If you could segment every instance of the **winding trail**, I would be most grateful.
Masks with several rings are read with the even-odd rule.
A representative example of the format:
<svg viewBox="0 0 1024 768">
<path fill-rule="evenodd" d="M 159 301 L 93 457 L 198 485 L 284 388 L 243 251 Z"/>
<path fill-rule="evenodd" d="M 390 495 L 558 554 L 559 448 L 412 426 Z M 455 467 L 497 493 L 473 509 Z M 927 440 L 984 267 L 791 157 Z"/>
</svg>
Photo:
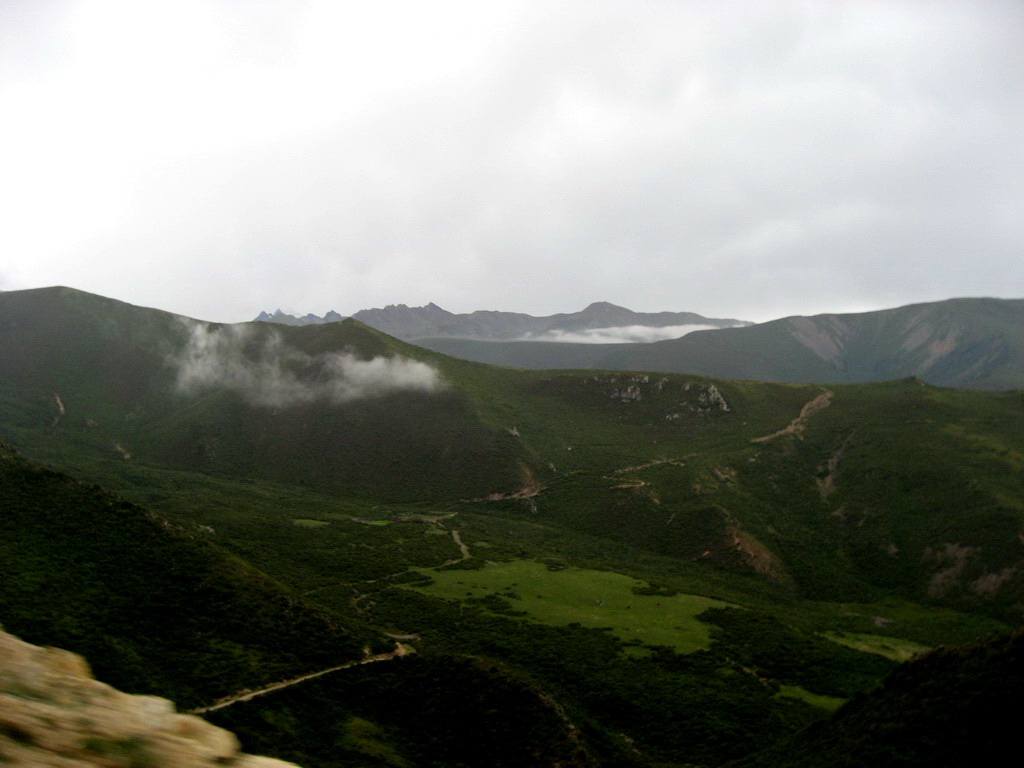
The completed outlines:
<svg viewBox="0 0 1024 768">
<path fill-rule="evenodd" d="M 450 512 L 443 515 L 407 515 L 406 520 L 414 520 L 434 526 L 441 530 L 451 533 L 453 540 L 459 548 L 462 556 L 457 559 L 449 559 L 440 565 L 446 565 L 470 558 L 468 547 L 464 545 L 459 537 L 458 531 L 447 528 L 441 521 L 457 516 L 458 512 Z M 352 586 L 354 590 L 357 585 L 378 583 L 406 573 L 408 569 L 399 571 L 374 578 L 351 582 L 337 582 L 328 584 L 302 592 L 303 597 L 307 597 L 323 590 L 344 586 Z M 353 607 L 368 595 L 357 593 L 352 602 Z"/>
<path fill-rule="evenodd" d="M 825 466 L 827 473 L 824 477 L 816 477 L 817 483 L 821 497 L 823 500 L 836 490 L 838 470 L 839 464 L 844 455 L 846 448 L 856 432 L 852 430 L 839 447 L 828 459 Z"/>
<path fill-rule="evenodd" d="M 201 714 L 222 709 L 240 701 L 247 701 L 270 692 L 283 689 L 336 671 L 356 666 L 384 661 L 407 655 L 410 651 L 397 642 L 395 650 L 386 653 L 371 655 L 359 660 L 350 662 L 308 674 L 289 680 L 272 684 L 256 690 L 246 690 L 231 696 L 219 700 L 212 705 L 184 711 L 183 714 Z"/>
<path fill-rule="evenodd" d="M 828 407 L 833 396 L 833 391 L 827 390 L 821 394 L 804 404 L 798 416 L 782 429 L 765 436 L 754 438 L 750 441 L 756 443 L 765 442 L 789 434 L 794 434 L 801 438 L 806 426 L 807 419 Z"/>
<path fill-rule="evenodd" d="M 687 467 L 685 460 L 697 454 L 688 454 L 680 459 L 657 459 L 641 464 L 629 466 L 613 470 L 612 475 L 604 475 L 604 479 L 618 483 L 612 488 L 621 489 L 636 489 L 651 486 L 648 481 L 639 479 L 624 480 L 617 475 L 642 471 L 653 467 L 664 466 Z"/>
<path fill-rule="evenodd" d="M 639 488 L 646 487 L 651 484 L 647 481 L 637 479 L 625 482 L 612 486 L 613 488 L 620 489 Z M 611 478 L 606 478 L 607 479 L 613 479 Z"/>
<path fill-rule="evenodd" d="M 453 541 L 458 547 L 462 555 L 459 561 L 449 561 L 452 562 L 456 562 L 468 560 L 471 556 L 468 546 L 462 542 L 461 538 L 458 531 L 454 529 L 450 531 Z"/>
<path fill-rule="evenodd" d="M 613 474 L 619 474 L 639 471 L 656 466 L 667 465 L 682 467 L 686 466 L 684 459 L 690 458 L 697 454 L 689 454 L 681 459 L 661 459 L 650 461 L 646 463 L 622 468 L 614 470 Z"/>
<path fill-rule="evenodd" d="M 58 412 L 54 418 L 51 427 L 56 427 L 60 420 L 66 413 L 66 409 L 58 393 L 54 392 L 53 395 Z"/>
<path fill-rule="evenodd" d="M 395 642 L 395 649 L 390 652 L 366 656 L 362 659 L 346 663 L 253 690 L 244 690 L 233 695 L 217 700 L 214 704 L 185 711 L 184 714 L 200 714 L 216 711 L 241 701 L 247 701 L 270 692 L 283 689 L 340 670 L 366 664 L 386 661 L 407 655 L 412 652 L 399 642 Z M 471 557 L 470 549 L 462 540 L 458 530 L 446 528 L 441 521 L 454 517 L 457 513 L 453 512 L 443 516 L 435 517 L 420 516 L 421 521 L 429 523 L 449 532 L 454 543 L 460 551 L 461 558 L 447 560 L 443 565 L 447 565 L 467 560 Z M 357 594 L 352 601 L 352 606 L 358 610 L 357 605 L 359 601 L 365 598 L 367 594 Z M 361 584 L 374 583 L 390 577 L 386 576 L 355 583 Z M 417 635 L 391 635 L 392 639 L 414 639 Z M 310 590 L 306 595 L 319 590 Z M 399 575 L 403 571 L 392 575 Z"/>
</svg>

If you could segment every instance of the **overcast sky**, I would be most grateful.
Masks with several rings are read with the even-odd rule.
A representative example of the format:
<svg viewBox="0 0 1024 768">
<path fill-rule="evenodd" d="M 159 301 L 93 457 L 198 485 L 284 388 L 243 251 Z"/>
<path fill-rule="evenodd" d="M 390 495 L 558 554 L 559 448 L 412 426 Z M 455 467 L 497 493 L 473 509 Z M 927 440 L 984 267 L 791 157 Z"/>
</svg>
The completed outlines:
<svg viewBox="0 0 1024 768">
<path fill-rule="evenodd" d="M 791 314 L 867 310 L 956 296 L 1024 297 L 1024 6 L 1020 0 L 660 2 L 494 2 L 362 2 L 278 0 L 0 0 L 0 289 L 64 285 L 204 319 L 236 322 L 279 307 L 303 313 L 434 302 L 453 312 L 496 309 L 552 315 L 604 299 L 640 311 L 675 310 L 760 321 Z"/>
</svg>

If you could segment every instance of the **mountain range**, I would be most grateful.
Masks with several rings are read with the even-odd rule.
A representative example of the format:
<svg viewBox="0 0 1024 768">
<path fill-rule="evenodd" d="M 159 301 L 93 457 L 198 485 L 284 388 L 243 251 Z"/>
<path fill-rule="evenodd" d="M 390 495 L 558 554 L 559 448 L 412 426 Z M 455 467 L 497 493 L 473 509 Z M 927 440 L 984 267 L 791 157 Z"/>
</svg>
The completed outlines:
<svg viewBox="0 0 1024 768">
<path fill-rule="evenodd" d="M 935 385 L 987 389 L 1010 389 L 1024 386 L 1024 300 L 976 298 L 947 300 L 866 313 L 797 316 L 749 326 L 695 331 L 677 339 L 627 345 L 573 344 L 556 345 L 527 341 L 503 342 L 441 338 L 418 339 L 417 344 L 455 356 L 502 366 L 541 369 L 583 368 L 685 372 L 723 378 L 791 382 L 867 382 L 915 376 Z"/>
<path fill-rule="evenodd" d="M 208 719 L 239 734 L 243 749 L 310 766 L 721 766 L 737 760 L 778 766 L 799 753 L 823 765 L 844 765 L 842 744 L 859 741 L 870 755 L 939 755 L 953 737 L 984 750 L 988 732 L 943 726 L 942 712 L 974 724 L 985 700 L 1017 705 L 1006 685 L 1020 670 L 1019 639 L 1005 639 L 1024 619 L 1024 405 L 1019 392 L 939 387 L 911 376 L 878 383 L 777 383 L 708 378 L 693 372 L 509 370 L 455 358 L 391 337 L 354 319 L 309 326 L 206 323 L 65 288 L 0 293 L 0 575 L 0 624 L 30 643 L 57 645 L 87 656 L 104 678 L 128 691 L 174 698 Z M 1003 370 L 1013 370 L 1015 304 L 973 300 L 936 305 L 952 316 L 1002 317 L 1007 341 Z M 918 312 L 917 333 L 887 343 L 890 349 L 942 347 L 941 315 Z M 870 700 L 913 727 L 883 733 Z M 933 662 L 900 666 L 913 655 L 967 641 L 972 649 L 923 656 Z M 929 673 L 954 676 L 960 666 L 965 680 L 927 687 Z M 904 308 L 876 329 L 906 327 Z M 743 333 L 767 325 L 690 334 Z M 998 657 L 999 675 L 982 671 Z"/>
<path fill-rule="evenodd" d="M 353 319 L 400 339 L 413 340 L 436 337 L 487 340 L 509 340 L 534 338 L 547 341 L 559 341 L 583 338 L 589 341 L 615 336 L 632 341 L 638 338 L 670 338 L 697 328 L 728 327 L 748 325 L 744 320 L 709 318 L 690 312 L 639 313 L 607 302 L 594 302 L 580 312 L 537 317 L 522 313 L 494 311 L 478 311 L 460 314 L 451 313 L 432 303 L 421 307 L 409 307 L 403 304 L 361 310 L 352 315 Z M 333 310 L 320 317 L 315 315 L 295 316 L 277 310 L 273 313 L 261 312 L 255 322 L 271 322 L 288 325 L 306 325 L 340 321 L 343 317 Z"/>
<path fill-rule="evenodd" d="M 581 312 L 538 318 L 516 313 L 482 312 L 454 315 L 432 304 L 413 308 L 397 305 L 357 312 L 352 318 L 391 335 L 458 358 L 508 367 L 536 369 L 588 369 L 684 372 L 720 378 L 791 382 L 854 383 L 915 376 L 935 385 L 987 389 L 1010 389 L 1024 386 L 1024 300 L 969 298 L 926 303 L 872 312 L 790 317 L 758 324 L 736 320 L 710 319 L 691 313 L 638 313 L 606 303 L 593 303 Z M 295 317 L 278 312 L 261 314 L 256 320 L 292 325 L 338 321 L 341 315 Z"/>
</svg>

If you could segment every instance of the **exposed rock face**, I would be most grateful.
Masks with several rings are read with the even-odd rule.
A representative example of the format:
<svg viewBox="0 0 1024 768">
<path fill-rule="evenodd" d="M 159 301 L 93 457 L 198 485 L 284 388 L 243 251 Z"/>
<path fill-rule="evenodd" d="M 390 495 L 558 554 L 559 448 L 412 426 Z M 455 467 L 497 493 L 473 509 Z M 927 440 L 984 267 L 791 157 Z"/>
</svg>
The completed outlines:
<svg viewBox="0 0 1024 768">
<path fill-rule="evenodd" d="M 172 702 L 157 697 L 126 694 L 94 679 L 84 658 L 64 650 L 34 646 L 0 630 L 0 764 L 48 768 L 83 768 L 90 765 L 116 768 L 199 768 L 229 764 L 235 768 L 296 768 L 291 764 L 274 759 L 240 754 L 238 741 L 232 733 L 214 726 L 198 717 L 178 714 Z"/>
<path fill-rule="evenodd" d="M 726 412 L 730 411 L 730 407 L 716 386 L 712 384 L 707 384 L 702 387 L 698 396 L 698 402 L 703 410 L 710 411 L 717 410 L 722 412 Z"/>
</svg>

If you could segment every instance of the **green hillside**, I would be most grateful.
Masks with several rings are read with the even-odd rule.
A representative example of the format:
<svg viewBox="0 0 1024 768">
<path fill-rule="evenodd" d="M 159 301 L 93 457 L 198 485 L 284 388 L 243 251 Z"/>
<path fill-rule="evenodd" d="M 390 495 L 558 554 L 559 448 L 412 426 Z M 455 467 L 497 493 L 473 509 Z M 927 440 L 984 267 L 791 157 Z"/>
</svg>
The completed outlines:
<svg viewBox="0 0 1024 768">
<path fill-rule="evenodd" d="M 466 394 L 437 377 L 435 386 L 385 387 L 389 371 L 377 364 L 398 359 L 409 369 L 423 352 L 352 321 L 308 328 L 273 327 L 258 323 L 223 328 L 62 288 L 0 293 L 0 406 L 8 438 L 33 444 L 39 457 L 60 461 L 65 454 L 146 462 L 195 471 L 272 479 L 394 499 L 475 495 L 514 490 L 522 474 L 520 453 L 506 432 L 483 424 Z M 336 388 L 338 365 L 361 366 L 354 391 Z M 429 368 L 411 368 L 413 377 Z"/>
<path fill-rule="evenodd" d="M 914 650 L 967 641 L 1021 624 L 1024 601 L 1024 400 L 1019 393 L 942 389 L 912 378 L 877 384 L 816 385 L 717 380 L 681 373 L 509 370 L 468 362 L 400 342 L 352 321 L 293 328 L 204 324 L 66 289 L 0 293 L 0 435 L 25 454 L 110 489 L 159 517 L 207 552 L 225 552 L 383 651 L 396 641 L 416 650 L 415 658 L 347 669 L 215 714 L 254 742 L 243 747 L 322 765 L 492 765 L 489 730 L 466 713 L 463 743 L 427 739 L 395 697 L 450 697 L 524 730 L 523 711 L 538 729 L 518 765 L 547 750 L 583 765 L 721 765 L 779 743 L 875 685 Z M 61 634 L 61 609 L 21 606 L 22 618 L 77 651 Z M 108 615 L 90 608 L 73 621 L 82 639 L 101 649 Z M 92 571 L 102 603 L 120 604 L 122 566 Z M 8 559 L 49 577 L 59 566 L 49 558 L 14 549 Z M 89 549 L 89 523 L 62 551 Z M 333 712 L 312 738 L 309 712 Z M 189 678 L 153 660 L 155 676 Z M 259 632 L 277 635 L 270 613 Z M 232 594 L 233 579 L 211 579 Z M 198 616 L 186 624 L 201 629 L 209 619 Z M 58 592 L 56 607 L 75 600 Z M 86 502 L 66 502 L 67 515 Z"/>
<path fill-rule="evenodd" d="M 88 486 L 38 466 L 0 445 L 0 616 L 4 629 L 32 642 L 64 647 L 85 655 L 98 675 L 127 691 L 172 696 L 182 706 L 196 705 L 235 691 L 360 658 L 362 645 L 380 638 L 356 619 L 339 617 L 300 600 L 294 592 L 190 532 L 92 485 Z"/>
</svg>

